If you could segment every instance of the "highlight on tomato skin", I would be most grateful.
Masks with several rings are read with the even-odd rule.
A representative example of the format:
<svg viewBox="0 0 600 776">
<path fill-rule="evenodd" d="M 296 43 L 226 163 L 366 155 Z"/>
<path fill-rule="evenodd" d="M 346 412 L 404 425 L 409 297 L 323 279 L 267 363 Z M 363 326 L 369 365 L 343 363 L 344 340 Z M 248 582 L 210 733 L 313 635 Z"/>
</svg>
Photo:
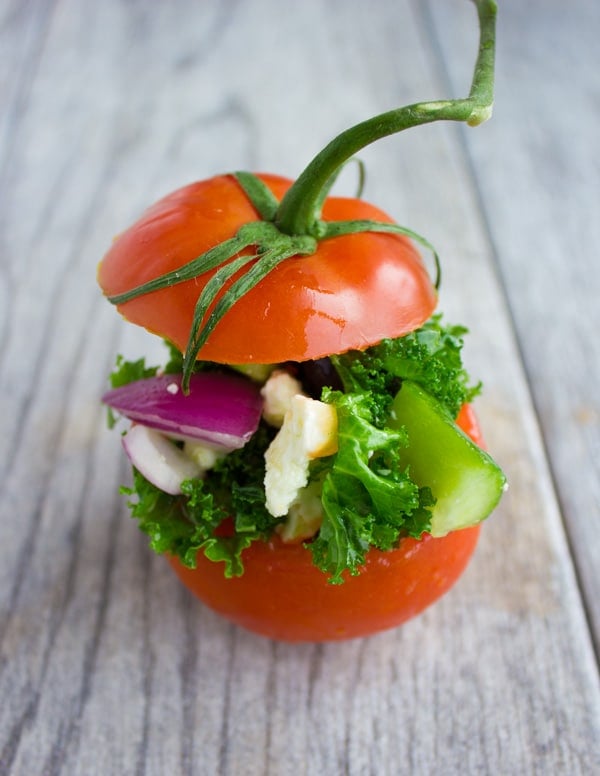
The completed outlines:
<svg viewBox="0 0 600 776">
<path fill-rule="evenodd" d="M 437 294 L 420 255 L 409 239 L 399 234 L 364 233 L 329 238 L 320 242 L 314 254 L 285 260 L 237 303 L 218 324 L 197 357 L 219 363 L 275 363 L 315 359 L 353 349 L 362 349 L 387 337 L 399 337 L 421 326 L 431 315 L 437 303 Z M 242 225 L 259 220 L 257 213 L 233 176 L 219 176 L 181 188 L 156 203 L 116 239 L 99 266 L 98 280 L 106 296 L 122 293 L 183 265 L 236 234 Z M 148 294 L 119 305 L 118 310 L 130 321 L 168 340 L 185 352 L 198 294 L 215 271 L 209 271 L 195 279 Z M 391 222 L 390 217 L 374 206 L 355 198 L 329 197 L 323 207 L 323 220 L 367 219 Z M 259 175 L 279 200 L 293 182 L 279 176 Z"/>
<path fill-rule="evenodd" d="M 482 525 L 475 525 L 435 539 L 427 534 L 420 539 L 404 538 L 396 549 L 384 552 L 373 548 L 367 553 L 365 565 L 358 576 L 345 575 L 345 581 L 339 585 L 330 584 L 323 572 L 314 566 L 310 551 L 301 544 L 284 544 L 276 535 L 268 542 L 254 542 L 243 554 L 244 576 L 226 579 L 221 564 L 210 561 L 200 552 L 196 569 L 189 569 L 170 556 L 169 561 L 182 583 L 207 606 L 237 625 L 255 633 L 274 639 L 293 642 L 305 641 L 312 642 L 334 641 L 366 636 L 398 626 L 419 614 L 446 593 L 460 578 L 475 550 Z M 472 407 L 465 404 L 456 421 L 475 443 L 482 446 L 481 430 Z"/>
</svg>

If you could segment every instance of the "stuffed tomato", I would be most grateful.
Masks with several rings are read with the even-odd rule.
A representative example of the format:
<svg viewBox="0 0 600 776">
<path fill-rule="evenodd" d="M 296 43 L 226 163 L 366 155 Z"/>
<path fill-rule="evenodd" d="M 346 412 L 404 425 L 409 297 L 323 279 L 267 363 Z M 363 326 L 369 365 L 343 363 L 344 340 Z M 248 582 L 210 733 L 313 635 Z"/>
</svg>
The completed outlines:
<svg viewBox="0 0 600 776">
<path fill-rule="evenodd" d="M 502 473 L 481 448 L 469 404 L 479 389 L 470 382 L 460 359 L 464 330 L 433 315 L 437 295 L 418 252 L 404 235 L 367 233 L 330 238 L 309 257 L 295 257 L 280 266 L 217 323 L 212 336 L 198 353 L 186 389 L 183 384 L 183 356 L 199 293 L 219 270 L 118 303 L 123 315 L 170 340 L 169 359 L 163 367 L 148 369 L 143 362 L 119 364 L 104 402 L 133 423 L 122 442 L 134 466 L 131 508 L 156 551 L 168 553 L 181 579 L 211 607 L 248 628 L 276 638 L 317 640 L 358 636 L 395 625 L 422 610 L 455 583 L 474 548 L 479 524 L 496 505 L 505 483 Z M 235 178 L 221 177 L 185 188 L 157 204 L 116 241 L 100 266 L 99 281 L 110 298 L 187 263 L 207 250 L 213 205 L 224 197 L 235 216 L 224 234 L 222 215 L 217 239 L 227 239 L 256 216 Z M 324 203 L 323 218 L 388 218 L 362 201 L 332 198 Z M 267 175 L 261 179 L 279 198 L 290 182 Z"/>
<path fill-rule="evenodd" d="M 126 319 L 165 339 L 166 363 L 153 367 L 119 359 L 104 399 L 112 422 L 120 415 L 130 422 L 122 443 L 134 469 L 129 505 L 155 551 L 167 554 L 180 579 L 209 606 L 240 625 L 269 637 L 292 640 L 328 640 L 366 635 L 396 625 L 420 612 L 454 585 L 474 550 L 480 526 L 497 504 L 506 485 L 502 471 L 484 449 L 470 404 L 481 388 L 466 373 L 461 358 L 465 328 L 445 323 L 436 312 L 439 276 L 432 281 L 416 245 L 432 248 L 425 240 L 361 199 L 329 196 L 339 169 L 359 148 L 383 136 L 414 125 L 444 119 L 481 123 L 491 112 L 495 4 L 476 0 L 481 38 L 472 91 L 468 99 L 420 104 L 380 115 L 341 134 L 319 154 L 294 183 L 280 176 L 233 173 L 190 184 L 162 199 L 117 238 L 99 266 L 98 279 L 104 293 Z"/>
</svg>

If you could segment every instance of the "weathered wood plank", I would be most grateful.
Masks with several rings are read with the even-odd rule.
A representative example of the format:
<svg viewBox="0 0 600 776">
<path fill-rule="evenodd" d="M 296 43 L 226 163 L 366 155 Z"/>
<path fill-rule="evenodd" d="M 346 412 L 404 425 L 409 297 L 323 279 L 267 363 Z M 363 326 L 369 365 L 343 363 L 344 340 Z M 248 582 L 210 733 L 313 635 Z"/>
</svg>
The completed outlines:
<svg viewBox="0 0 600 776">
<path fill-rule="evenodd" d="M 144 5 L 66 1 L 48 8 L 37 66 L 12 95 L 17 130 L 4 133 L 0 156 L 12 161 L 0 184 L 9 192 L 0 221 L 6 312 L 0 357 L 2 390 L 0 574 L 0 774 L 150 774 L 475 773 L 588 774 L 599 768 L 600 694 L 590 638 L 544 450 L 495 262 L 497 252 L 508 267 L 515 249 L 486 223 L 508 184 L 498 157 L 488 178 L 484 165 L 493 124 L 473 132 L 474 175 L 456 127 L 434 127 L 383 142 L 363 154 L 371 172 L 366 196 L 432 239 L 444 259 L 443 308 L 473 329 L 466 356 L 487 387 L 479 406 L 490 446 L 509 473 L 512 489 L 484 532 L 478 554 L 454 592 L 418 620 L 388 634 L 338 645 L 278 645 L 235 629 L 202 607 L 181 588 L 162 559 L 151 556 L 116 491 L 128 475 L 116 437 L 105 429 L 98 399 L 115 353 L 157 355 L 161 348 L 144 333 L 123 325 L 94 287 L 94 266 L 113 235 L 154 198 L 189 180 L 232 169 L 266 169 L 294 175 L 328 138 L 352 122 L 397 104 L 444 95 L 446 60 L 457 84 L 469 68 L 473 9 L 430 3 L 435 22 L 444 33 L 443 61 L 422 3 L 365 3 L 315 0 L 290 6 L 284 15 L 275 0 Z M 20 52 L 39 21 L 25 17 L 6 13 L 0 41 L 11 40 L 12 63 L 25 68 Z M 542 346 L 539 324 L 524 318 L 518 327 L 530 379 L 534 350 Z M 524 311 L 526 299 L 518 285 L 507 284 L 511 311 Z M 525 210 L 531 191 L 510 189 L 512 208 Z M 506 13 L 505 30 L 522 16 L 512 4 Z M 544 433 L 553 427 L 550 409 L 539 412 Z M 557 442 L 551 449 L 554 464 L 565 453 Z M 581 478 L 594 474 L 581 456 Z M 521 104 L 512 91 L 506 98 L 516 111 Z M 505 203 L 501 225 L 512 223 Z M 549 285 L 544 297 L 560 301 Z"/>
<path fill-rule="evenodd" d="M 600 597 L 598 509 L 600 502 L 600 471 L 597 466 L 600 443 L 600 341 L 598 337 L 600 285 L 597 263 L 600 241 L 600 168 L 598 164 L 598 135 L 600 124 L 597 71 L 600 61 L 596 34 L 600 26 L 600 6 L 592 1 L 581 0 L 573 10 L 558 2 L 513 3 L 501 9 L 497 103 L 495 117 L 484 134 L 465 132 L 489 231 L 510 302 L 529 381 L 540 417 L 562 508 L 598 649 L 600 645 Z M 460 58 L 448 52 L 456 45 L 466 44 L 461 17 L 439 5 L 436 21 L 456 79 L 462 81 L 464 74 Z"/>
</svg>

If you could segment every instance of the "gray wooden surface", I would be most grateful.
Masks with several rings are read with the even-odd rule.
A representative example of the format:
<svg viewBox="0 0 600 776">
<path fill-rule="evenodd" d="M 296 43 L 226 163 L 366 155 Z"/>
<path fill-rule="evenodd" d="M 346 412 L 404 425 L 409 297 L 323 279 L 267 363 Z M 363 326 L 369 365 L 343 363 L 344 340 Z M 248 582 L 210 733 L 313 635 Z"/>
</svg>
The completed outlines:
<svg viewBox="0 0 600 776">
<path fill-rule="evenodd" d="M 477 405 L 489 446 L 508 473 L 511 490 L 485 528 L 477 555 L 454 591 L 419 619 L 373 638 L 326 646 L 277 644 L 242 632 L 207 611 L 181 588 L 162 559 L 151 556 L 116 491 L 128 475 L 117 437 L 106 430 L 98 398 L 116 353 L 153 356 L 160 348 L 149 335 L 123 324 L 95 287 L 95 267 L 112 237 L 157 197 L 182 184 L 235 168 L 295 174 L 330 137 L 361 119 L 406 102 L 466 93 L 475 42 L 474 12 L 466 0 L 305 0 L 302 4 L 272 0 L 137 2 L 78 0 L 0 0 L 0 772 L 1 776 L 162 774 L 565 774 L 600 774 L 600 695 L 597 654 L 600 643 L 599 512 L 600 408 L 599 280 L 600 222 L 598 3 L 593 0 L 503 0 L 500 10 L 497 103 L 493 121 L 475 130 L 439 124 L 386 140 L 361 154 L 370 169 L 366 195 L 402 222 L 425 234 L 442 252 L 444 271 L 441 305 L 449 319 L 472 327 L 465 357 L 487 388 Z"/>
</svg>

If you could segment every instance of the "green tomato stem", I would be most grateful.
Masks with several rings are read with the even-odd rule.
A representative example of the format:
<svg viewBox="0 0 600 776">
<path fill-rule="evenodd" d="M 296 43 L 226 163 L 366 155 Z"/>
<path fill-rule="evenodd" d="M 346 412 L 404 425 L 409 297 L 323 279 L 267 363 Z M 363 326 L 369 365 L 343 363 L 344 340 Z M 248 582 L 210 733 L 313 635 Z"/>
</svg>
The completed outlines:
<svg viewBox="0 0 600 776">
<path fill-rule="evenodd" d="M 363 148 L 379 139 L 413 127 L 438 121 L 465 122 L 472 126 L 480 124 L 491 116 L 494 90 L 495 28 L 497 6 L 495 0 L 473 0 L 477 8 L 480 32 L 479 49 L 469 96 L 462 99 L 416 103 L 383 113 L 358 124 L 343 132 L 331 141 L 309 164 L 284 196 L 275 215 L 274 222 L 281 232 L 292 235 L 312 234 L 317 229 L 323 192 L 332 178 L 343 164 Z"/>
</svg>

